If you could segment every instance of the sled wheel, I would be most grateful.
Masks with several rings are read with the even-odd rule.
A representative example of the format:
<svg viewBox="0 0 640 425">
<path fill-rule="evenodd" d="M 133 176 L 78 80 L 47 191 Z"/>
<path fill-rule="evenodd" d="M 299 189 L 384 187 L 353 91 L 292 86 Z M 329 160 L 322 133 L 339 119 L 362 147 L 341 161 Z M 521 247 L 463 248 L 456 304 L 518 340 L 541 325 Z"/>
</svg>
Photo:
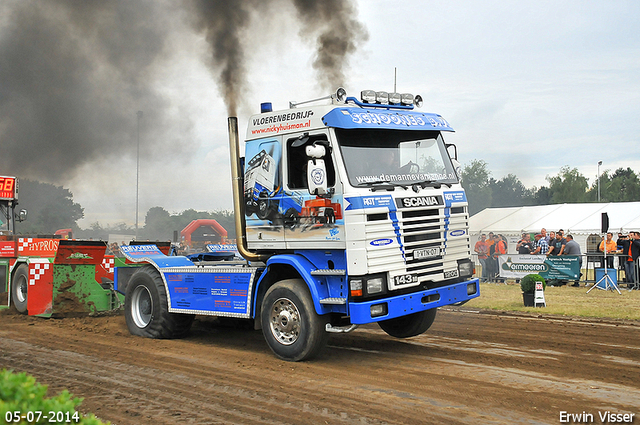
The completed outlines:
<svg viewBox="0 0 640 425">
<path fill-rule="evenodd" d="M 405 338 L 419 335 L 427 331 L 430 327 L 435 319 L 437 310 L 435 307 L 431 309 L 396 318 L 378 322 L 379 326 L 383 330 L 389 335 L 398 338 Z"/>
<path fill-rule="evenodd" d="M 27 302 L 28 280 L 28 267 L 25 263 L 18 267 L 13 275 L 11 289 L 11 297 L 13 304 L 18 312 L 22 314 L 27 314 Z"/>
<path fill-rule="evenodd" d="M 310 359 L 317 355 L 326 344 L 328 336 L 325 330 L 326 319 L 316 313 L 311 297 L 304 281 L 297 279 L 282 280 L 274 285 L 266 292 L 262 305 L 261 317 L 263 334 L 269 346 L 276 356 L 286 361 L 300 361 Z"/>
<path fill-rule="evenodd" d="M 169 312 L 164 284 L 161 277 L 156 269 L 150 266 L 140 268 L 132 277 L 127 289 L 125 299 L 125 318 L 127 326 L 131 334 L 151 338 L 179 338 L 187 335 L 194 319 L 194 315 Z"/>
</svg>

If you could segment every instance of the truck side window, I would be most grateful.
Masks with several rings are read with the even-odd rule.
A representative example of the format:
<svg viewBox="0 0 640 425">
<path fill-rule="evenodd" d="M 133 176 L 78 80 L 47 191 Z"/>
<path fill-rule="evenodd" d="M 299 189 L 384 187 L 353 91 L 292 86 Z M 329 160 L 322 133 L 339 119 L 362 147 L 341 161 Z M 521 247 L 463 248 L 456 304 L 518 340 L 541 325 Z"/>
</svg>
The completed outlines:
<svg viewBox="0 0 640 425">
<path fill-rule="evenodd" d="M 327 136 L 323 134 L 309 136 L 305 145 L 294 147 L 293 144 L 298 138 L 292 138 L 287 140 L 288 174 L 287 180 L 289 189 L 308 189 L 307 178 L 307 168 L 308 158 L 305 151 L 306 146 L 312 145 L 314 142 L 323 141 L 327 142 Z M 335 185 L 335 170 L 329 149 L 327 147 L 327 153 L 323 158 L 325 162 L 328 186 L 331 187 Z"/>
</svg>

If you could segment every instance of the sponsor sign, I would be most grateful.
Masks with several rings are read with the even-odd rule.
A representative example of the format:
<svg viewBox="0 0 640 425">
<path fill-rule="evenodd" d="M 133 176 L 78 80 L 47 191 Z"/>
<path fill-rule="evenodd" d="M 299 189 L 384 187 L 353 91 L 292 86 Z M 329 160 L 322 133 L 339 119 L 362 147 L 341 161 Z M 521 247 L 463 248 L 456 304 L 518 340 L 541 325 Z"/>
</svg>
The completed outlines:
<svg viewBox="0 0 640 425">
<path fill-rule="evenodd" d="M 129 259 L 137 259 L 150 256 L 157 255 L 164 255 L 159 249 L 156 245 L 126 245 L 120 247 L 121 252 Z"/>
<path fill-rule="evenodd" d="M 388 245 L 393 243 L 393 240 L 388 238 L 384 238 L 380 239 L 377 239 L 370 242 L 370 245 L 375 246 L 383 246 Z"/>
<path fill-rule="evenodd" d="M 0 257 L 14 257 L 15 255 L 15 242 L 13 241 L 0 241 Z"/>
<path fill-rule="evenodd" d="M 578 280 L 580 272 L 579 256 L 558 256 L 532 255 L 501 255 L 498 257 L 499 265 L 499 273 L 500 277 L 509 278 L 521 278 L 529 274 L 538 274 L 546 279 L 573 280 Z"/>
<path fill-rule="evenodd" d="M 387 207 L 391 211 L 395 211 L 396 209 L 394 205 L 392 197 L 389 195 L 371 195 L 373 196 L 351 197 L 346 197 L 345 200 L 349 203 L 345 209 L 346 210 L 352 210 L 374 208 L 383 207 Z"/>
<path fill-rule="evenodd" d="M 430 207 L 436 205 L 443 205 L 442 197 L 438 195 L 436 196 L 417 196 L 413 197 L 397 198 L 396 201 L 397 206 L 399 209 L 406 208 L 419 208 Z"/>
<path fill-rule="evenodd" d="M 336 108 L 325 115 L 323 118 L 324 123 L 329 127 L 333 127 L 349 129 L 358 128 L 382 128 L 412 130 L 435 130 L 453 131 L 450 125 L 442 116 L 431 113 L 424 113 L 407 110 L 395 110 L 391 111 L 379 110 L 364 110 L 360 108 Z"/>
<path fill-rule="evenodd" d="M 454 203 L 467 202 L 466 195 L 464 191 L 457 191 L 453 192 L 444 192 L 443 197 L 444 195 L 444 200 L 447 207 L 450 207 L 452 203 Z"/>
</svg>

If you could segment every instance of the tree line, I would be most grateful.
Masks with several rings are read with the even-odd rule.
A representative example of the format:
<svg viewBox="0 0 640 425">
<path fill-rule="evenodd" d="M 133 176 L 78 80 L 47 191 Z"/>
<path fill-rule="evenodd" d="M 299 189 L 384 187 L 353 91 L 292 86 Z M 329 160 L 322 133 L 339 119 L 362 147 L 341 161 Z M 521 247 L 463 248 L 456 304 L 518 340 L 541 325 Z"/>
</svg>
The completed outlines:
<svg viewBox="0 0 640 425">
<path fill-rule="evenodd" d="M 586 177 L 575 168 L 563 166 L 557 175 L 545 177 L 549 185 L 527 188 L 515 174 L 509 174 L 497 180 L 493 178 L 486 162 L 482 160 L 475 160 L 464 166 L 461 173 L 461 182 L 467 194 L 470 216 L 488 207 L 511 207 L 565 203 L 598 202 L 597 179 L 590 187 Z M 71 191 L 64 187 L 21 178 L 19 208 L 26 208 L 29 213 L 28 220 L 17 225 L 18 234 L 29 235 L 50 235 L 59 229 L 71 228 L 76 238 L 107 239 L 109 234 L 135 234 L 135 227 L 122 222 L 107 227 L 95 222 L 85 229 L 79 228 L 77 221 L 84 218 L 84 208 L 74 201 Z M 158 240 L 173 240 L 174 231 L 180 231 L 195 219 L 215 219 L 227 230 L 229 238 L 235 238 L 233 211 L 199 211 L 187 209 L 179 213 L 172 214 L 159 205 L 147 210 L 143 226 L 138 231 L 139 239 Z M 640 177 L 630 168 L 619 168 L 613 172 L 605 171 L 600 175 L 600 202 L 623 202 L 640 201 Z"/>
<path fill-rule="evenodd" d="M 17 233 L 22 235 L 39 236 L 50 236 L 60 229 L 72 229 L 74 238 L 104 240 L 108 239 L 109 234 L 135 235 L 135 226 L 122 222 L 111 225 L 104 226 L 97 222 L 91 223 L 89 227 L 84 229 L 79 227 L 77 221 L 84 218 L 84 208 L 78 203 L 74 202 L 71 191 L 63 187 L 26 179 L 20 179 L 19 209 L 25 208 L 28 212 L 28 219 L 17 224 Z M 158 206 L 149 209 L 145 216 L 144 225 L 138 229 L 139 240 L 173 240 L 174 231 L 181 232 L 193 219 L 214 219 L 227 230 L 229 239 L 235 239 L 235 228 L 233 211 L 197 211 L 193 209 L 187 209 L 179 213 L 171 214 L 162 207 Z"/>
<path fill-rule="evenodd" d="M 528 188 L 512 173 L 497 180 L 493 178 L 486 162 L 482 160 L 474 160 L 463 167 L 461 175 L 461 182 L 466 192 L 469 204 L 469 214 L 471 215 L 490 207 L 511 207 L 568 203 L 598 202 L 597 179 L 590 187 L 586 177 L 575 168 L 563 166 L 557 175 L 545 177 L 549 185 Z M 605 171 L 600 175 L 600 202 L 625 202 L 640 201 L 640 179 L 632 168 L 619 168 L 613 172 Z"/>
</svg>

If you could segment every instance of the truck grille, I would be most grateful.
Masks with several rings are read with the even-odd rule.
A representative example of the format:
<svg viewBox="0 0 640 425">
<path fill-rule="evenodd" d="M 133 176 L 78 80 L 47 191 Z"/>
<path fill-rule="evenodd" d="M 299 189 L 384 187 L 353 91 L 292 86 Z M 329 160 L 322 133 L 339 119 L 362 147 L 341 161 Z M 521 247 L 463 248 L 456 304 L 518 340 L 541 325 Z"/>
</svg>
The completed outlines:
<svg viewBox="0 0 640 425">
<path fill-rule="evenodd" d="M 470 252 L 466 207 L 451 207 L 449 217 L 445 216 L 445 209 L 441 206 L 414 208 L 389 214 L 376 214 L 367 216 L 366 235 L 369 249 L 367 254 L 369 273 L 391 271 L 393 275 L 407 273 L 417 273 L 420 282 L 444 280 L 444 269 L 452 269 L 457 267 L 457 260 L 469 258 Z M 402 256 L 396 244 L 371 248 L 370 242 L 384 238 L 398 240 L 398 234 L 404 251 Z M 447 235 L 456 231 L 464 231 L 464 235 L 451 238 Z M 445 251 L 447 255 L 445 264 Z"/>
</svg>

